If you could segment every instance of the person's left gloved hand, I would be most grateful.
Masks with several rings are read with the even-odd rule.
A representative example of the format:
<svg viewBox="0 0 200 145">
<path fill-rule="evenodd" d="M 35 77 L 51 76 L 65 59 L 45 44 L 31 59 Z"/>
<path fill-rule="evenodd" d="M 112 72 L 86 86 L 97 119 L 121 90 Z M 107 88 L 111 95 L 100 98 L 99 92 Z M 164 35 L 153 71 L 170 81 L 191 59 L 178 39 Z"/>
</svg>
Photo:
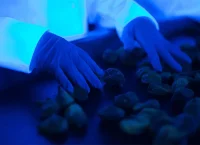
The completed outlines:
<svg viewBox="0 0 200 145">
<path fill-rule="evenodd" d="M 124 29 L 122 36 L 122 41 L 124 45 L 124 48 L 128 50 L 137 47 L 138 42 L 140 46 L 144 49 L 147 54 L 150 61 L 154 69 L 158 71 L 162 71 L 162 68 L 160 60 L 161 59 L 166 63 L 172 68 L 177 71 L 180 72 L 182 71 L 182 67 L 176 59 L 177 58 L 180 60 L 185 61 L 183 62 L 191 63 L 191 59 L 188 55 L 181 51 L 179 47 L 173 44 L 166 39 L 164 37 L 157 29 L 154 23 L 149 18 L 145 17 L 139 17 L 135 19 L 128 23 Z"/>
<path fill-rule="evenodd" d="M 37 72 L 49 72 L 54 75 L 65 90 L 71 93 L 73 93 L 74 89 L 74 86 L 78 86 L 84 89 L 88 92 L 90 91 L 89 83 L 94 87 L 100 89 L 102 88 L 102 84 L 99 78 L 99 77 L 103 75 L 104 71 L 98 66 L 84 50 L 76 46 L 62 38 L 52 33 L 48 32 L 46 32 L 42 37 L 40 40 L 34 53 L 32 62 L 31 67 Z"/>
</svg>

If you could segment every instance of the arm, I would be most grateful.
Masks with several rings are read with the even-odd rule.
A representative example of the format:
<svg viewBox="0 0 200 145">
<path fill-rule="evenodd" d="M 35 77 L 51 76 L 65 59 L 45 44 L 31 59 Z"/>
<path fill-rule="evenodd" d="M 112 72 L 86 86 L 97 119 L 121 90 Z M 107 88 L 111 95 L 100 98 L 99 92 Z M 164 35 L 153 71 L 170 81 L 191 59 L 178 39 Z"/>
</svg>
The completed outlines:
<svg viewBox="0 0 200 145">
<path fill-rule="evenodd" d="M 5 17 L 0 17 L 0 67 L 1 67 L 21 72 L 27 73 L 31 73 L 30 65 L 34 51 L 38 42 L 43 34 L 47 31 L 47 29 L 39 26 L 22 22 L 16 20 L 11 18 Z"/>
<path fill-rule="evenodd" d="M 97 10 L 98 14 L 102 15 L 100 16 L 104 16 L 108 17 L 114 21 L 115 27 L 120 38 L 121 38 L 122 33 L 125 26 L 131 21 L 136 18 L 144 16 L 150 18 L 155 24 L 158 29 L 158 24 L 152 15 L 148 12 L 136 2 L 132 0 L 100 0 L 98 1 Z"/>
</svg>

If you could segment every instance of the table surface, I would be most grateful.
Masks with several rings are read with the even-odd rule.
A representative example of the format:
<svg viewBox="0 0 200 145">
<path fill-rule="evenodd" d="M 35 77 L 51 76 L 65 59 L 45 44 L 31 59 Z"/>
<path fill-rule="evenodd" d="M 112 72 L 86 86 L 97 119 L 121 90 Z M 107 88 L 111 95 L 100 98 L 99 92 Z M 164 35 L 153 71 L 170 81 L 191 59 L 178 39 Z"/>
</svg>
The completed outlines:
<svg viewBox="0 0 200 145">
<path fill-rule="evenodd" d="M 100 127 L 100 120 L 97 114 L 98 110 L 102 107 L 112 102 L 112 100 L 115 94 L 114 92 L 107 91 L 101 96 L 91 94 L 88 101 L 82 104 L 83 107 L 89 118 L 89 124 L 88 128 L 85 133 L 80 133 L 77 131 L 70 131 L 67 139 L 54 140 L 48 139 L 38 134 L 36 127 L 38 123 L 38 110 L 35 105 L 34 101 L 48 97 L 54 96 L 57 92 L 57 82 L 51 79 L 43 78 L 44 79 L 39 79 L 7 89 L 6 91 L 0 93 L 1 100 L 0 103 L 0 144 L 9 145 L 14 145 L 18 144 L 23 145 L 31 145 L 40 144 L 44 145 L 53 144 L 151 144 L 151 140 L 150 137 L 146 136 L 135 137 L 126 135 L 120 132 L 117 127 L 109 127 L 111 128 Z M 116 35 L 115 32 L 106 32 L 99 36 L 88 38 L 80 41 L 74 42 L 79 46 L 86 50 L 95 60 L 103 69 L 109 67 L 102 63 L 102 53 L 105 49 L 110 48 L 115 49 L 119 48 L 121 44 Z M 134 71 L 126 68 L 119 67 L 126 77 L 126 83 L 124 87 L 121 91 L 122 93 L 128 91 L 134 91 L 137 93 L 141 100 L 147 99 L 147 96 L 143 90 L 142 92 L 140 86 L 136 84 Z M 10 76 L 15 77 L 16 73 L 12 72 Z M 5 71 L 8 73 L 8 70 Z"/>
</svg>

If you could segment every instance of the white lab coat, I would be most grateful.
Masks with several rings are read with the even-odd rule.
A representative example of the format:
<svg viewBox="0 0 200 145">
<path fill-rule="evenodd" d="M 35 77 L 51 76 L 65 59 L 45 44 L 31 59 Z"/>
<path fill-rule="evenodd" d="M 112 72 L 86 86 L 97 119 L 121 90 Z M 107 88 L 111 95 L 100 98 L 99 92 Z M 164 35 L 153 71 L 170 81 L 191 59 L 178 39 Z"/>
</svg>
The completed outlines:
<svg viewBox="0 0 200 145">
<path fill-rule="evenodd" d="M 200 20 L 200 1 L 198 0 L 135 0 L 135 1 L 147 10 L 150 14 L 154 16 L 154 18 L 158 21 L 162 21 L 167 19 L 171 19 L 176 17 L 185 16 L 193 18 L 198 21 Z"/>
<path fill-rule="evenodd" d="M 135 1 L 131 0 L 13 0 L 1 0 L 0 11 L 0 66 L 10 69 L 26 73 L 31 73 L 30 65 L 35 48 L 42 35 L 48 30 L 67 39 L 72 36 L 76 39 L 84 36 L 87 32 L 87 21 L 104 27 L 115 28 L 117 31 L 120 38 L 123 30 L 123 29 L 130 21 L 138 17 L 143 16 L 149 17 L 155 24 L 159 30 L 159 26 L 155 18 L 169 18 L 175 16 L 180 16 L 183 12 L 183 15 L 188 15 L 196 18 L 200 12 L 200 9 L 197 9 L 198 3 L 199 0 L 192 0 L 185 5 L 194 4 L 189 9 L 187 6 L 187 12 L 183 10 L 184 6 L 182 1 L 175 0 L 171 3 L 167 0 L 162 0 L 163 4 L 166 9 L 159 9 L 165 11 L 163 15 L 156 16 L 157 13 L 150 13 L 162 5 L 160 0 L 138 0 L 141 4 L 141 5 Z M 164 2 L 175 5 L 170 10 L 174 10 L 178 7 L 177 11 L 169 11 L 169 8 Z"/>
<path fill-rule="evenodd" d="M 94 22 L 104 27 L 116 28 L 120 36 L 123 29 L 126 24 L 133 19 L 139 15 L 154 18 L 136 3 L 130 0 L 62 0 L 1 0 L 0 11 L 0 66 L 6 68 L 22 72 L 29 73 L 31 72 L 30 65 L 35 48 L 42 35 L 48 30 L 59 35 L 63 37 L 68 38 L 68 36 L 77 36 L 78 38 L 85 35 L 87 32 L 87 19 L 90 23 Z M 140 10 L 136 14 L 133 10 Z"/>
</svg>

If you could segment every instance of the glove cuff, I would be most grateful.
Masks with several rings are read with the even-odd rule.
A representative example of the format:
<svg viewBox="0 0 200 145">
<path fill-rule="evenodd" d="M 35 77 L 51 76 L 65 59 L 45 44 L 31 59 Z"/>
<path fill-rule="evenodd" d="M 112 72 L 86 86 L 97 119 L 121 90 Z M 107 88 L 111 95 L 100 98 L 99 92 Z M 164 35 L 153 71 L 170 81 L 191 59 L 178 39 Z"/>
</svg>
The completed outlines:
<svg viewBox="0 0 200 145">
<path fill-rule="evenodd" d="M 136 18 L 131 21 L 125 26 L 124 31 L 131 31 L 129 30 L 133 31 L 134 30 L 136 25 L 139 23 L 139 24 L 144 23 L 142 24 L 148 23 L 152 23 L 152 27 L 154 25 L 157 30 L 158 30 L 157 24 L 156 26 L 155 24 L 150 18 L 146 17 L 139 17 L 137 18 Z"/>
<path fill-rule="evenodd" d="M 139 30 L 141 31 L 143 27 L 147 27 L 144 25 L 151 25 L 151 28 L 157 30 L 156 26 L 153 21 L 149 18 L 144 16 L 145 17 L 138 17 L 132 20 L 125 26 L 123 31 L 122 34 L 121 40 L 124 45 L 124 49 L 130 51 L 131 51 L 135 48 L 138 47 L 140 48 L 141 46 L 137 43 L 135 39 L 136 39 L 135 36 L 135 32 L 137 29 L 141 29 Z"/>
<path fill-rule="evenodd" d="M 47 49 L 57 42 L 60 38 L 61 40 L 61 37 L 56 35 L 52 33 L 47 31 L 47 33 L 46 31 L 40 39 L 37 45 L 36 49 L 36 51 L 38 47 L 38 50 L 45 49 Z"/>
<path fill-rule="evenodd" d="M 41 61 L 39 61 L 41 58 L 42 57 L 46 54 L 43 53 L 48 53 L 48 52 L 52 46 L 53 47 L 60 39 L 62 39 L 61 37 L 56 35 L 52 33 L 47 31 L 47 32 L 44 33 L 40 39 L 36 47 L 35 51 L 33 55 L 32 61 L 30 67 L 33 71 L 34 73 L 38 73 L 36 68 L 40 67 L 37 65 L 41 64 L 39 62 Z"/>
</svg>

